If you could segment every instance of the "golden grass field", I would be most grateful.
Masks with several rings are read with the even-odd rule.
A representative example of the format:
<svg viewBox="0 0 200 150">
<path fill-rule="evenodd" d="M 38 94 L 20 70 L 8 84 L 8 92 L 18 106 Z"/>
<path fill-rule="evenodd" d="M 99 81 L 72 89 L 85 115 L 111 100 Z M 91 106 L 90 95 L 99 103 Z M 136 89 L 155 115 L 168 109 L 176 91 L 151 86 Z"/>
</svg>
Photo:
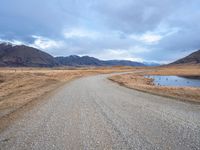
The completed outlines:
<svg viewBox="0 0 200 150">
<path fill-rule="evenodd" d="M 179 99 L 180 100 L 190 101 L 195 102 L 200 102 L 200 88 L 186 87 L 175 87 L 157 86 L 153 84 L 153 80 L 151 79 L 145 78 L 144 75 L 167 75 L 188 76 L 200 76 L 200 65 L 192 66 L 187 65 L 189 66 L 176 66 L 168 67 L 170 66 L 158 67 L 146 68 L 139 72 L 132 73 L 120 75 L 115 75 L 109 78 L 111 80 L 129 88 L 130 88 L 142 91 L 147 92 L 158 95 L 170 97 Z"/>
<path fill-rule="evenodd" d="M 189 75 L 200 76 L 200 66 L 177 66 L 175 67 L 117 67 L 83 68 L 55 68 L 51 69 L 47 68 L 0 68 L 0 118 L 5 116 L 34 101 L 44 99 L 43 97 L 49 93 L 53 91 L 67 82 L 80 77 L 92 75 L 109 73 L 120 72 L 128 72 L 133 71 L 135 72 L 130 74 L 116 75 L 110 77 L 110 79 L 123 85 L 130 88 L 136 89 L 141 91 L 148 92 L 159 95 L 168 96 L 191 101 L 200 102 L 200 88 L 179 87 L 163 87 L 154 85 L 151 79 L 144 78 L 143 75 Z"/>
<path fill-rule="evenodd" d="M 116 67 L 108 68 L 110 67 L 104 68 L 106 67 L 102 68 L 83 68 L 71 69 L 57 68 L 53 69 L 43 68 L 0 68 L 0 118 L 11 113 L 36 99 L 40 99 L 48 93 L 61 86 L 65 83 L 74 79 L 77 78 L 90 75 L 100 74 L 116 72 L 129 71 L 134 70 L 133 68 L 129 67 Z"/>
</svg>

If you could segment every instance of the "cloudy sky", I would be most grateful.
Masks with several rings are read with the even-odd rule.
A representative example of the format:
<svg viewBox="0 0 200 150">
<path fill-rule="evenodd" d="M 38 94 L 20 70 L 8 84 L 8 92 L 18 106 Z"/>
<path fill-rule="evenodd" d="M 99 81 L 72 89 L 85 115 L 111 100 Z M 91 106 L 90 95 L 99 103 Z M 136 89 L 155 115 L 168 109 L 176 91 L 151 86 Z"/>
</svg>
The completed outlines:
<svg viewBox="0 0 200 150">
<path fill-rule="evenodd" d="M 1 0 L 0 9 L 0 41 L 11 41 L 16 44 L 24 44 L 41 49 L 55 56 L 65 56 L 74 54 L 81 55 L 88 55 L 103 59 L 123 59 L 141 61 L 170 62 L 186 55 L 200 48 L 200 27 L 199 23 L 200 19 L 200 0 L 117 0 Z"/>
</svg>

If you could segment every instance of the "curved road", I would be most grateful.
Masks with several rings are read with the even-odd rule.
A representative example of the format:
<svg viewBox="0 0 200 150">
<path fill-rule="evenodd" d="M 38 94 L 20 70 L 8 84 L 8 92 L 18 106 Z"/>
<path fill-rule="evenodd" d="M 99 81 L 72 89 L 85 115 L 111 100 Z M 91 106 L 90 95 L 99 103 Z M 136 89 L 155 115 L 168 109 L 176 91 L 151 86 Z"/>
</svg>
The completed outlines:
<svg viewBox="0 0 200 150">
<path fill-rule="evenodd" d="M 183 102 L 144 93 L 122 87 L 108 80 L 106 75 L 100 75 L 96 76 L 82 78 L 71 82 L 62 87 L 61 90 L 46 100 L 42 101 L 40 105 L 24 113 L 23 116 L 3 131 L 0 135 L 0 149 L 5 150 L 23 150 L 27 149 L 42 150 L 49 150 L 53 149 L 57 150 L 68 149 L 118 149 L 180 149 L 178 150 L 200 149 L 200 105 Z"/>
</svg>

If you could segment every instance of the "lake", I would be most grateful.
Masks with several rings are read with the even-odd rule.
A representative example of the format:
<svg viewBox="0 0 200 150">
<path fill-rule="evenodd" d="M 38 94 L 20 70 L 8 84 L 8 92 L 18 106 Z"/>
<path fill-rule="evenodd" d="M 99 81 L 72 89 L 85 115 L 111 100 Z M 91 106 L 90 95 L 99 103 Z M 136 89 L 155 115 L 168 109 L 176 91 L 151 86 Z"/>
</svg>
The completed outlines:
<svg viewBox="0 0 200 150">
<path fill-rule="evenodd" d="M 195 87 L 200 87 L 200 79 L 193 79 L 184 77 L 174 76 L 154 76 L 148 75 L 150 76 L 145 76 L 145 77 L 154 79 L 154 83 L 155 85 L 168 86 L 180 86 Z"/>
</svg>

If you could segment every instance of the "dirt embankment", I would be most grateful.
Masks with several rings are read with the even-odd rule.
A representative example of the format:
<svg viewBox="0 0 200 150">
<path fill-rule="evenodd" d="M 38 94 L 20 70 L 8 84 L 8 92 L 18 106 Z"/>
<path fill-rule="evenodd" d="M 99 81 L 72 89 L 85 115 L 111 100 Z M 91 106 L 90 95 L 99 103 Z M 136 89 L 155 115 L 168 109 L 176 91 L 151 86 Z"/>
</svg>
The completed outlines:
<svg viewBox="0 0 200 150">
<path fill-rule="evenodd" d="M 172 87 L 160 86 L 154 85 L 153 80 L 154 79 L 149 79 L 144 77 L 144 75 L 171 75 L 184 76 L 193 77 L 200 76 L 200 66 L 177 66 L 175 67 L 159 67 L 153 68 L 150 70 L 147 69 L 143 72 L 119 75 L 116 75 L 109 78 L 111 80 L 129 88 L 151 93 L 154 94 L 164 96 L 175 98 L 181 100 L 196 102 L 200 102 L 200 88 L 188 87 Z"/>
</svg>

